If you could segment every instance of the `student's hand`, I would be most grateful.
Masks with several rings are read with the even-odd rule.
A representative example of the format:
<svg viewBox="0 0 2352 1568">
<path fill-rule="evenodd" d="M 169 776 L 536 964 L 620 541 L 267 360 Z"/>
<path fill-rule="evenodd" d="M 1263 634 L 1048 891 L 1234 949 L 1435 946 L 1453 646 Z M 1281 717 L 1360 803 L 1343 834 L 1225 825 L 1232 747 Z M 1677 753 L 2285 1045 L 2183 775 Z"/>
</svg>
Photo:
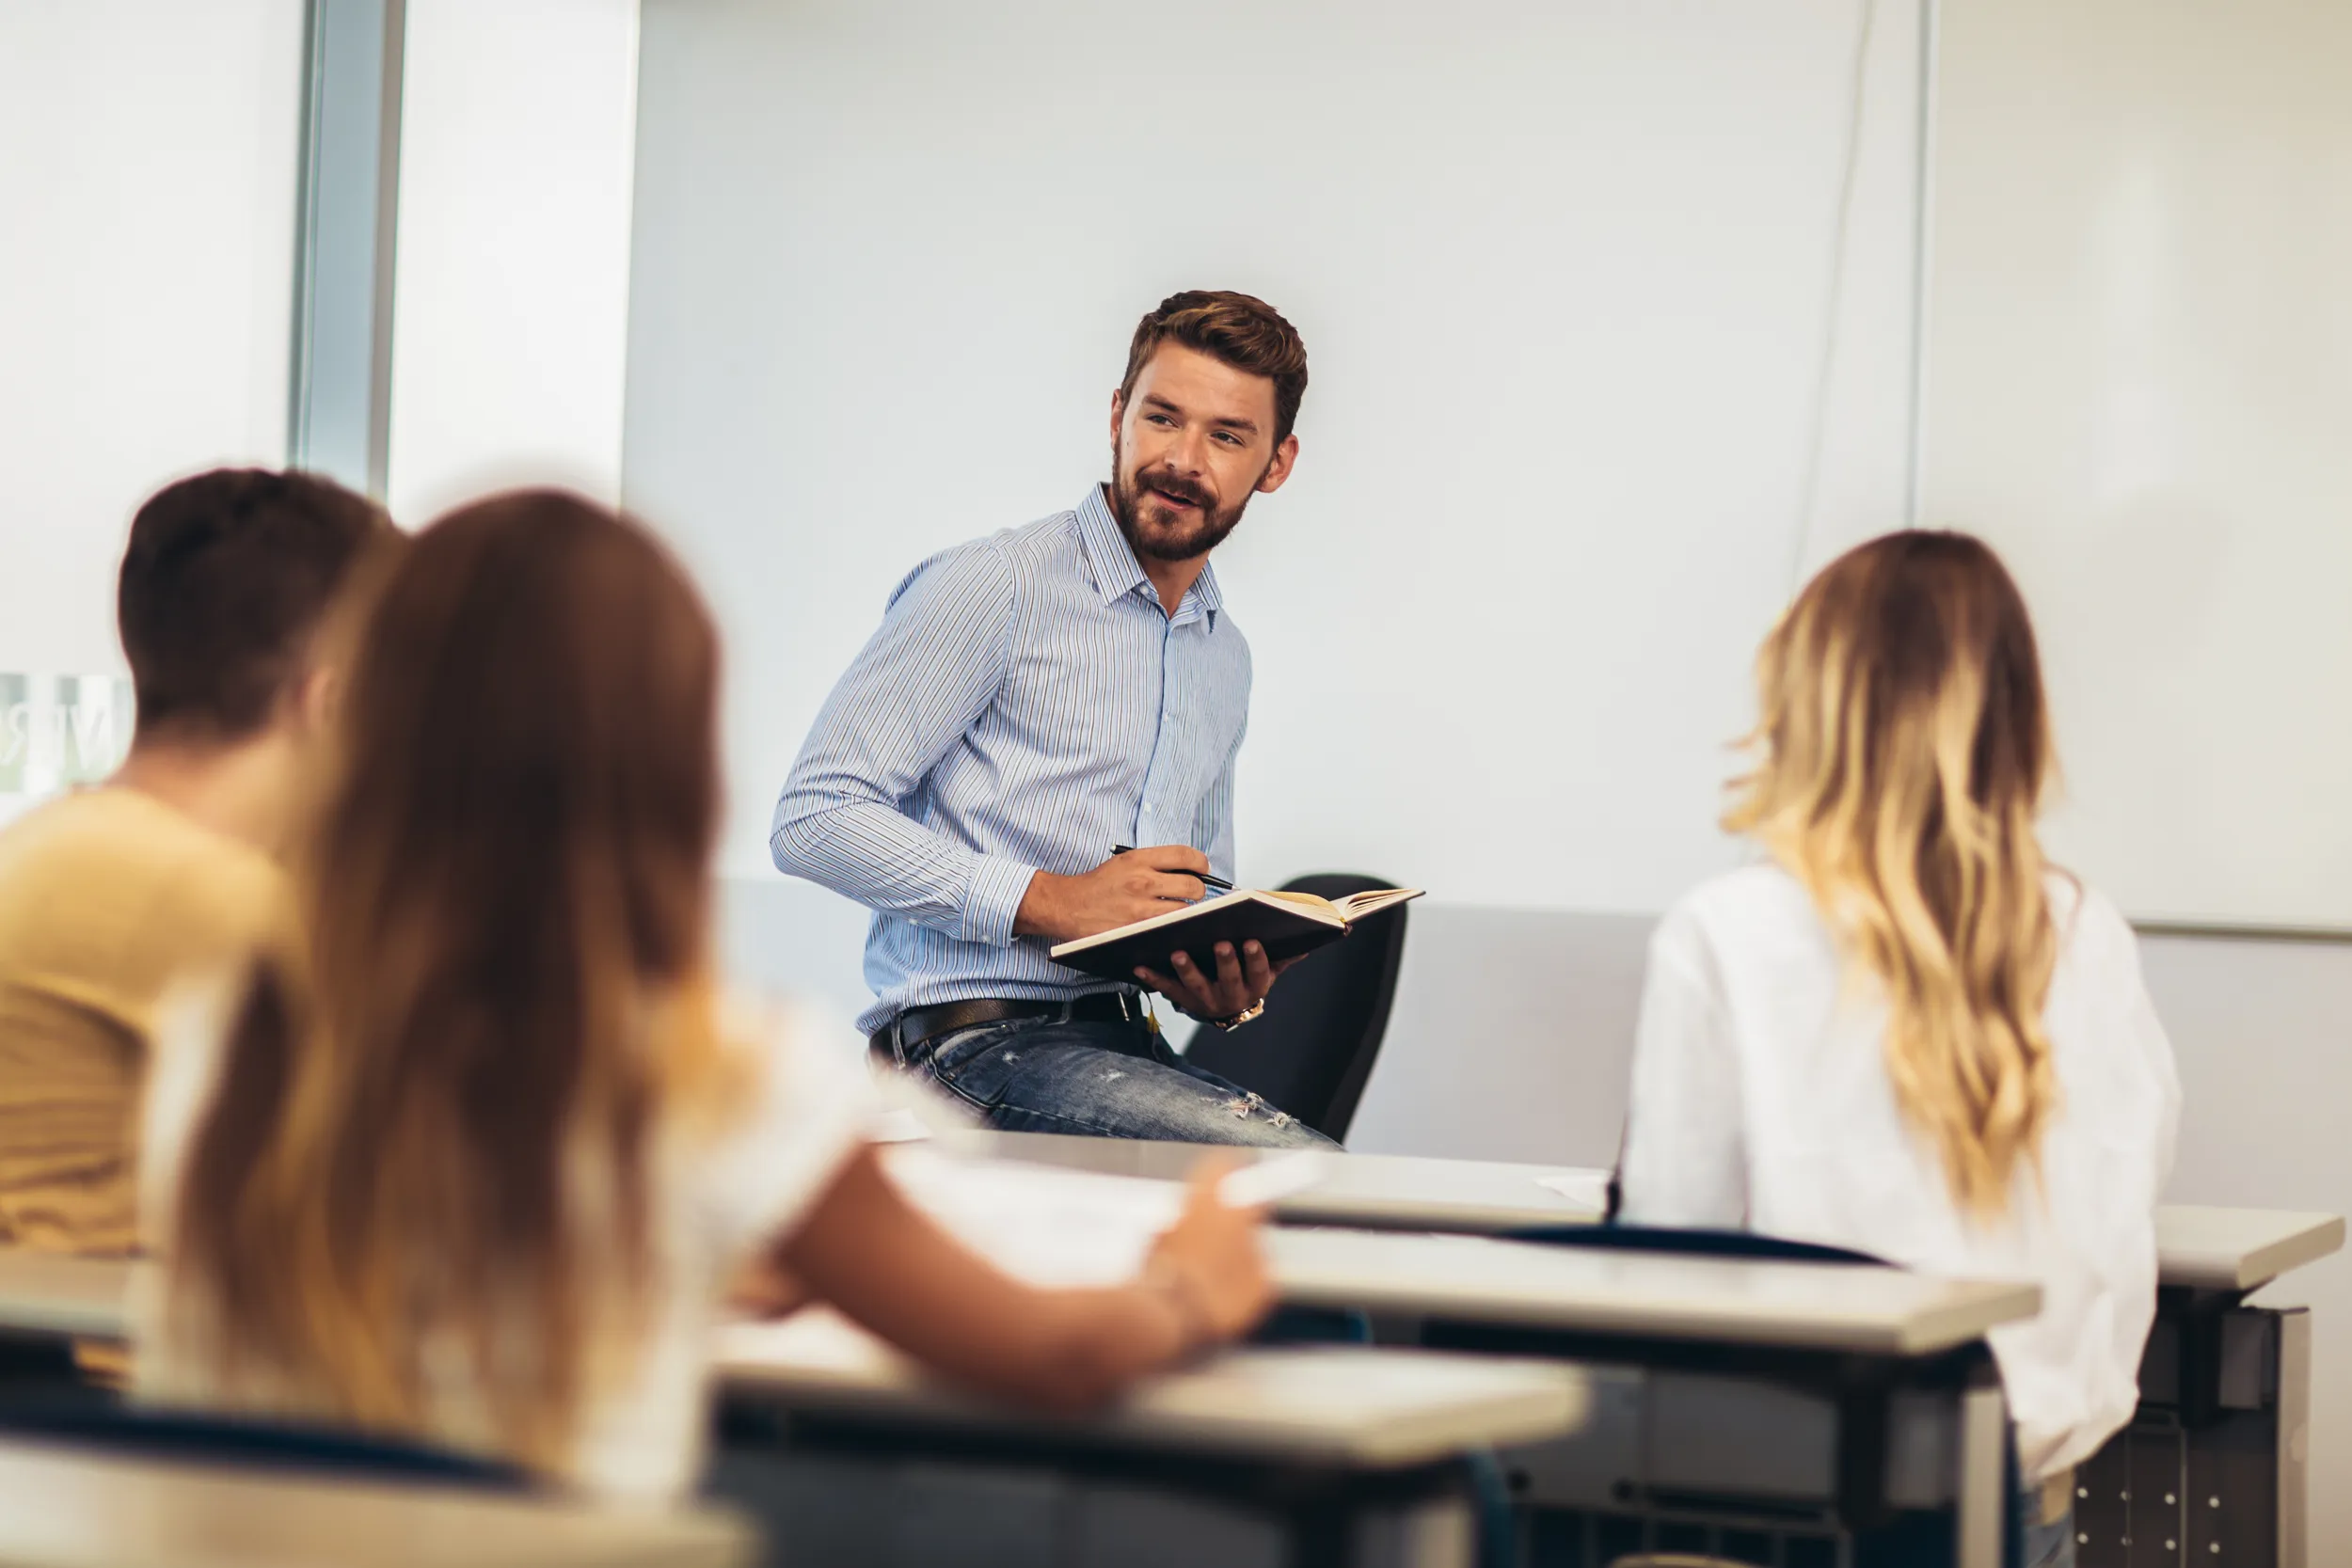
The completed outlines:
<svg viewBox="0 0 2352 1568">
<path fill-rule="evenodd" d="M 1299 959 L 1269 960 L 1258 941 L 1245 942 L 1238 955 L 1230 942 L 1216 944 L 1216 974 L 1205 974 L 1182 951 L 1171 956 L 1172 975 L 1139 966 L 1136 973 L 1140 983 L 1169 997 L 1179 1008 L 1198 1020 L 1231 1019 L 1258 1006 L 1270 990 L 1277 977 Z"/>
<path fill-rule="evenodd" d="M 1034 873 L 1015 917 L 1014 934 L 1044 937 L 1055 942 L 1073 941 L 1162 914 L 1200 898 L 1206 884 L 1187 872 L 1208 873 L 1211 864 L 1204 854 L 1186 844 L 1140 847 L 1117 856 L 1086 874 L 1065 877 L 1042 871 Z"/>
<path fill-rule="evenodd" d="M 1230 1159 L 1201 1161 L 1190 1179 L 1184 1208 L 1177 1221 L 1154 1243 L 1146 1265 L 1145 1281 L 1161 1289 L 1185 1322 L 1192 1345 L 1229 1341 L 1253 1329 L 1272 1307 L 1273 1292 L 1259 1243 L 1263 1208 L 1228 1206 L 1217 1194 L 1220 1181 L 1236 1166 Z"/>
</svg>

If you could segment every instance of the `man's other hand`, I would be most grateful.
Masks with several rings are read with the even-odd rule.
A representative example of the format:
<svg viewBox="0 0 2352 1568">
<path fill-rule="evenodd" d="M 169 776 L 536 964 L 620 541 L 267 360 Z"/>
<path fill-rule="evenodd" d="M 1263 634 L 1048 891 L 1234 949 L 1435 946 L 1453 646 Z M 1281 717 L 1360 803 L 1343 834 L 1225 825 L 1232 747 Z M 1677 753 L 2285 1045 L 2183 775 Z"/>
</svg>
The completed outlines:
<svg viewBox="0 0 2352 1568">
<path fill-rule="evenodd" d="M 1206 886 L 1195 873 L 1209 873 L 1211 863 L 1202 852 L 1185 844 L 1139 847 L 1115 857 L 1091 871 L 1070 878 L 1038 870 L 1033 876 L 1014 919 L 1015 935 L 1042 937 L 1056 942 L 1077 940 L 1168 912 L 1200 898 Z"/>
<path fill-rule="evenodd" d="M 1298 959 L 1295 958 L 1277 962 L 1269 961 L 1261 944 L 1254 940 L 1244 942 L 1238 955 L 1231 942 L 1219 942 L 1215 948 L 1216 974 L 1206 974 L 1182 951 L 1170 958 L 1171 974 L 1139 967 L 1135 974 L 1142 984 L 1166 995 L 1186 1014 L 1200 1020 L 1230 1019 L 1249 1010 L 1264 999 L 1278 976 Z"/>
</svg>

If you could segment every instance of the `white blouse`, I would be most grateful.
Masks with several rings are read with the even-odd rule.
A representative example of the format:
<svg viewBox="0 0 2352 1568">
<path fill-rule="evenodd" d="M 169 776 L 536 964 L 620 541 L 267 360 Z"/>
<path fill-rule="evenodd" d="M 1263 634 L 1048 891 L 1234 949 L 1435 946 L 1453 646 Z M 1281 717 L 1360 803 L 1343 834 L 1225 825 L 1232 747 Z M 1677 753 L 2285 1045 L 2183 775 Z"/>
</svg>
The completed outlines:
<svg viewBox="0 0 2352 1568">
<path fill-rule="evenodd" d="M 751 1085 L 730 1127 L 716 1138 L 691 1139 L 666 1128 L 655 1164 L 656 1281 L 646 1330 L 637 1343 L 596 1348 L 588 1364 L 616 1370 L 591 1397 L 564 1478 L 591 1495 L 615 1501 L 663 1504 L 689 1491 L 699 1473 L 708 1418 L 708 1356 L 726 1287 L 755 1250 L 789 1234 L 864 1137 L 877 1111 L 856 1043 L 845 1027 L 798 1008 L 756 1008 L 737 1001 L 722 1025 L 730 1043 L 755 1057 Z M 143 1234 L 158 1243 L 166 1266 L 145 1274 L 133 1302 L 134 1392 L 144 1400 L 294 1418 L 318 1415 L 305 1392 L 255 1367 L 229 1376 L 214 1352 L 202 1305 L 170 1300 L 168 1237 L 188 1143 L 215 1098 L 222 1053 L 225 997 L 193 998 L 162 1032 L 148 1100 L 141 1176 Z M 457 1449 L 490 1452 L 490 1425 L 465 1356 L 430 1357 L 432 1438 Z"/>
<path fill-rule="evenodd" d="M 2004 1220 L 1972 1223 L 1952 1199 L 1935 1148 L 1900 1115 L 1883 1056 L 1886 1006 L 1867 976 L 1851 985 L 1833 937 L 1800 881 L 1770 863 L 1719 878 L 1685 897 L 1654 934 L 1636 1046 L 1622 1182 L 1624 1219 L 1643 1225 L 1739 1228 L 1858 1250 L 1935 1275 L 2038 1280 L 2045 1294 L 2040 1318 L 1992 1331 L 2026 1476 L 2046 1477 L 2086 1459 L 2130 1418 L 2157 1284 L 2153 1214 L 2171 1164 L 2180 1097 L 2170 1048 L 2141 979 L 2136 936 L 2108 900 L 2058 874 L 2047 884 L 2062 944 L 2045 1011 L 2061 1100 L 2042 1142 L 2042 1182 L 2021 1165 Z"/>
</svg>

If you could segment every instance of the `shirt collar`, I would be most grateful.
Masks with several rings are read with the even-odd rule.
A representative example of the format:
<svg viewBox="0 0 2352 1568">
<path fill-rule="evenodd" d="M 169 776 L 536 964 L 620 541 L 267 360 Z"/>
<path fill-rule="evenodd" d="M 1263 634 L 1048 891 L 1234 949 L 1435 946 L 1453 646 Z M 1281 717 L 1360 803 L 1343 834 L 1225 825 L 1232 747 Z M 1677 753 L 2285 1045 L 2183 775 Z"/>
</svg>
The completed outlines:
<svg viewBox="0 0 2352 1568">
<path fill-rule="evenodd" d="M 1092 484 L 1076 512 L 1081 541 L 1101 598 L 1106 604 L 1147 584 L 1149 579 L 1108 505 L 1105 485 Z M 1222 609 L 1222 600 L 1212 564 L 1206 563 L 1185 597 L 1185 604 L 1195 606 L 1214 628 Z M 1187 619 L 1181 605 L 1169 617 L 1173 624 Z"/>
</svg>

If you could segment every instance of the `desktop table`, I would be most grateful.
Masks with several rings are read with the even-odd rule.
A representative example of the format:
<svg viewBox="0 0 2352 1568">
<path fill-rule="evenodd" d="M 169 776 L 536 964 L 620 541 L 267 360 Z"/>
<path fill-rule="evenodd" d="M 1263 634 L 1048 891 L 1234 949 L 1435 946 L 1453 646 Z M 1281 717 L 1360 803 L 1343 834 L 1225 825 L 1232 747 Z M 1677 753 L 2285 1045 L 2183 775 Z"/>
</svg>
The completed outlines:
<svg viewBox="0 0 2352 1568">
<path fill-rule="evenodd" d="M 37 1342 L 76 1338 L 119 1338 L 124 1334 L 124 1297 L 132 1265 L 124 1259 L 74 1258 L 32 1249 L 0 1246 L 0 1338 Z"/>
<path fill-rule="evenodd" d="M 370 1484 L 112 1456 L 69 1447 L 0 1440 L 0 1564 L 8 1568 L 397 1568 L 423 1562 L 441 1568 L 732 1568 L 752 1561 L 756 1543 L 748 1524 L 705 1507 L 665 1513 L 596 1509 L 571 1503 L 426 1485 Z"/>
<path fill-rule="evenodd" d="M 1580 1429 L 1590 1412 L 1584 1374 L 1557 1365 L 1360 1347 L 1246 1348 L 1150 1381 L 1100 1415 L 1067 1420 L 1029 1415 L 944 1387 L 855 1328 L 819 1308 L 778 1323 L 734 1326 L 723 1337 L 720 1356 L 726 1433 L 717 1481 L 724 1497 L 768 1520 L 792 1560 L 921 1564 L 942 1561 L 1060 1564 L 1411 1564 L 1470 1568 L 1475 1520 L 1461 1462 L 1470 1451 L 1558 1436 Z"/>
<path fill-rule="evenodd" d="M 2308 1560 L 2308 1441 L 2311 1398 L 2311 1324 L 2307 1309 L 2249 1307 L 2248 1296 L 2287 1273 L 2341 1250 L 2346 1234 L 2343 1217 L 2326 1214 L 2183 1206 L 2163 1208 L 2157 1214 L 2158 1307 L 2140 1371 L 2140 1403 L 2131 1424 L 2080 1469 L 2076 1481 L 2079 1568 L 2176 1568 L 2217 1562 L 2260 1568 L 2303 1568 Z"/>
<path fill-rule="evenodd" d="M 1334 1152 L 1323 1181 L 1274 1203 L 1275 1217 L 1283 1224 L 1344 1226 L 1356 1228 L 1496 1233 L 1549 1225 L 1593 1223 L 1602 1217 L 1607 1172 L 1560 1166 Z M 1178 1181 L 1211 1149 L 1192 1144 L 973 1130 L 951 1132 L 936 1141 L 948 1150 L 1113 1175 Z M 1287 1150 L 1220 1148 L 1215 1153 L 1248 1164 L 1282 1159 Z M 1544 1185 L 1558 1181 L 1571 1193 Z"/>
</svg>

